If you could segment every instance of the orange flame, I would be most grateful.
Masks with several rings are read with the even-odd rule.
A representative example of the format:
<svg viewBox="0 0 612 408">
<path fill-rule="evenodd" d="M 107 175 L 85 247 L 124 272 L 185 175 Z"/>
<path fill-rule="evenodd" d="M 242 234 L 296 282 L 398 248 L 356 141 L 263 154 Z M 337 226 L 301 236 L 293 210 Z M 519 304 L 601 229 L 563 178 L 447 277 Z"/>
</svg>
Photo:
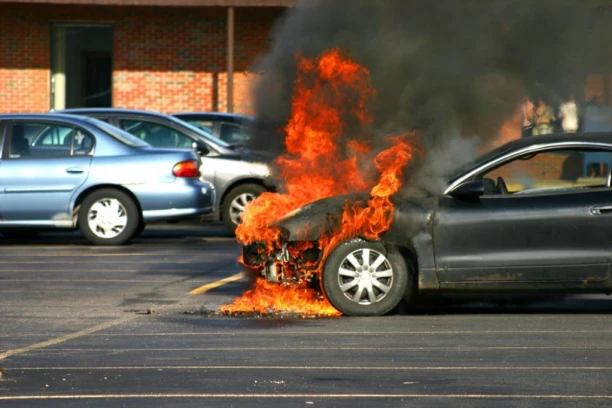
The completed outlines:
<svg viewBox="0 0 612 408">
<path fill-rule="evenodd" d="M 394 206 L 389 198 L 401 188 L 401 177 L 404 167 L 412 157 L 413 147 L 400 136 L 393 138 L 394 145 L 390 148 L 379 153 L 375 159 L 375 166 L 381 173 L 378 183 L 370 191 L 371 198 L 365 208 L 360 202 L 345 205 L 340 228 L 323 246 L 325 258 L 329 250 L 333 249 L 340 241 L 359 236 L 373 240 L 377 239 L 382 232 L 388 230 L 393 219 Z"/>
<path fill-rule="evenodd" d="M 289 313 L 294 313 L 304 317 L 335 316 L 341 315 L 327 300 L 319 297 L 315 291 L 307 287 L 303 282 L 296 286 L 283 286 L 273 283 L 269 283 L 263 279 L 257 279 L 254 283 L 254 287 L 235 300 L 232 304 L 223 306 L 221 310 L 230 314 L 255 312 L 264 313 L 276 313 L 280 312 Z"/>
<path fill-rule="evenodd" d="M 270 223 L 287 213 L 318 199 L 367 189 L 368 185 L 365 176 L 358 168 L 355 153 L 366 154 L 371 149 L 363 142 L 353 141 L 347 145 L 349 153 L 344 158 L 340 149 L 339 140 L 346 128 L 345 118 L 356 119 L 361 127 L 372 120 L 365 107 L 368 100 L 376 94 L 370 83 L 368 70 L 343 56 L 339 49 L 332 49 L 314 61 L 298 56 L 298 73 L 292 105 L 292 116 L 286 128 L 285 142 L 287 153 L 276 160 L 281 170 L 280 176 L 284 180 L 286 194 L 264 193 L 250 204 L 236 232 L 237 240 L 243 243 L 264 242 L 271 244 L 277 239 L 278 231 L 270 227 Z"/>
<path fill-rule="evenodd" d="M 373 162 L 381 175 L 375 186 L 371 175 L 358 167 L 357 156 L 365 156 L 372 150 L 368 143 L 354 139 L 341 144 L 349 123 L 355 123 L 362 131 L 372 119 L 366 108 L 367 103 L 376 93 L 370 82 L 368 70 L 348 58 L 338 49 L 332 49 L 313 60 L 298 56 L 298 72 L 292 104 L 292 116 L 285 130 L 286 154 L 277 160 L 285 186 L 285 193 L 264 193 L 250 203 L 236 232 L 237 240 L 244 244 L 264 242 L 269 254 L 278 247 L 279 230 L 271 226 L 273 222 L 291 211 L 319 199 L 360 191 L 370 190 L 371 198 L 368 202 L 346 202 L 341 219 L 341 228 L 332 235 L 319 239 L 319 246 L 323 251 L 323 259 L 342 240 L 359 236 L 374 240 L 389 227 L 393 218 L 394 207 L 389 198 L 401 188 L 401 172 L 412 156 L 413 147 L 408 143 L 406 135 L 391 138 L 392 147 L 379 153 Z M 291 287 L 268 283 L 258 278 L 254 287 L 230 304 L 220 307 L 224 313 L 290 311 L 309 316 L 335 316 L 341 314 L 303 281 Z"/>
</svg>

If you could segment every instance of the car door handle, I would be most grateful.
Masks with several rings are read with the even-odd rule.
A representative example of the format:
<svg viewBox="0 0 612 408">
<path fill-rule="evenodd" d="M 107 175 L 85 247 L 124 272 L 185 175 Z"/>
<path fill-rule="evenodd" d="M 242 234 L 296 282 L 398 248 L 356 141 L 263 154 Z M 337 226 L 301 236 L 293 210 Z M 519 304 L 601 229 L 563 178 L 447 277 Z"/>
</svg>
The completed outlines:
<svg viewBox="0 0 612 408">
<path fill-rule="evenodd" d="M 85 169 L 84 168 L 76 167 L 70 167 L 72 168 L 67 168 L 66 171 L 67 173 L 76 174 L 84 173 L 85 171 Z"/>
<path fill-rule="evenodd" d="M 590 211 L 592 214 L 599 215 L 608 214 L 612 214 L 612 205 L 603 205 L 601 206 L 596 206 L 591 208 Z"/>
</svg>

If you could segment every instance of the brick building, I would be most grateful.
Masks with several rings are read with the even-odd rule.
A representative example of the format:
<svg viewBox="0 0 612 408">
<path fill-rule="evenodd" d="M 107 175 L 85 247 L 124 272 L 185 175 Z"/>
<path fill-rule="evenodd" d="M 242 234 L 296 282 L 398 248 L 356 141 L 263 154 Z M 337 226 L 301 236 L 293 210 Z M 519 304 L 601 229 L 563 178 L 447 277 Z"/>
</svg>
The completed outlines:
<svg viewBox="0 0 612 408">
<path fill-rule="evenodd" d="M 112 106 L 168 112 L 198 110 L 249 112 L 249 85 L 257 76 L 246 71 L 254 60 L 269 47 L 269 33 L 274 23 L 295 0 L 0 0 L 0 112 L 44 112 L 49 110 L 83 106 Z"/>
</svg>

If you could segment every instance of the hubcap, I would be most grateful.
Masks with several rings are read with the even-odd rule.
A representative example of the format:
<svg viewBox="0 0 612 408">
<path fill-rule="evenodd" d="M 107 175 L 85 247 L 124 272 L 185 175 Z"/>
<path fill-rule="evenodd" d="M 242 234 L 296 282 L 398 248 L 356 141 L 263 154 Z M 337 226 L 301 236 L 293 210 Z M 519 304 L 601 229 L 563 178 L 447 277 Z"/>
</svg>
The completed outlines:
<svg viewBox="0 0 612 408">
<path fill-rule="evenodd" d="M 229 210 L 231 220 L 234 224 L 239 225 L 242 221 L 241 216 L 245 209 L 246 204 L 254 199 L 255 195 L 252 193 L 244 193 L 237 196 L 230 204 L 230 212 Z"/>
<path fill-rule="evenodd" d="M 393 272 L 391 264 L 384 254 L 372 249 L 359 249 L 349 254 L 341 263 L 338 273 L 338 282 L 341 290 L 346 297 L 355 303 L 362 305 L 370 305 L 381 301 L 387 294 L 390 290 L 393 284 Z"/>
<path fill-rule="evenodd" d="M 92 232 L 99 237 L 108 239 L 113 238 L 122 233 L 126 226 L 127 222 L 127 214 L 126 210 L 119 200 L 112 198 L 104 198 L 95 202 L 89 209 L 87 218 L 89 227 Z"/>
</svg>

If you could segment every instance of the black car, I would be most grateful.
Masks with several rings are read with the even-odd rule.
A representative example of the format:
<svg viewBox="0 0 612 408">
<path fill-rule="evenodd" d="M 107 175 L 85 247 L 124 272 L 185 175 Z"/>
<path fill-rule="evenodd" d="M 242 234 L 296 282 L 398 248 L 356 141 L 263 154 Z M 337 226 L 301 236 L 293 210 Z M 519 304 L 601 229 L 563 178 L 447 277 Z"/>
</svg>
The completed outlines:
<svg viewBox="0 0 612 408">
<path fill-rule="evenodd" d="M 194 126 L 209 132 L 215 137 L 222 140 L 231 145 L 247 145 L 253 137 L 253 132 L 252 128 L 254 121 L 253 117 L 235 113 L 211 112 L 181 112 L 172 115 Z"/>
<path fill-rule="evenodd" d="M 318 239 L 337 230 L 342 209 L 347 201 L 367 200 L 369 194 L 327 198 L 305 206 L 276 223 L 282 233 L 271 254 L 258 243 L 243 246 L 244 265 L 258 270 L 268 281 L 286 284 L 291 281 L 316 278 L 332 305 L 346 315 L 382 315 L 392 310 L 403 299 L 408 301 L 417 293 L 517 292 L 521 293 L 564 292 L 611 293 L 612 289 L 610 270 L 612 263 L 612 133 L 600 134 L 590 133 L 541 136 L 516 140 L 498 148 L 470 163 L 448 179 L 444 191 L 426 201 L 402 194 L 394 196 L 395 213 L 390 227 L 376 242 L 357 236 L 339 243 L 324 260 Z"/>
<path fill-rule="evenodd" d="M 132 134 L 154 147 L 191 149 L 194 145 L 200 155 L 202 163 L 200 169 L 203 178 L 214 185 L 217 194 L 216 211 L 204 217 L 207 220 L 222 220 L 230 231 L 234 231 L 241 220 L 241 215 L 245 205 L 264 191 L 273 190 L 274 186 L 271 176 L 272 171 L 269 165 L 273 158 L 269 153 L 233 146 L 216 138 L 206 131 L 196 128 L 181 120 L 172 116 L 156 112 L 113 108 L 78 108 L 61 111 L 67 113 L 95 117 Z"/>
</svg>

